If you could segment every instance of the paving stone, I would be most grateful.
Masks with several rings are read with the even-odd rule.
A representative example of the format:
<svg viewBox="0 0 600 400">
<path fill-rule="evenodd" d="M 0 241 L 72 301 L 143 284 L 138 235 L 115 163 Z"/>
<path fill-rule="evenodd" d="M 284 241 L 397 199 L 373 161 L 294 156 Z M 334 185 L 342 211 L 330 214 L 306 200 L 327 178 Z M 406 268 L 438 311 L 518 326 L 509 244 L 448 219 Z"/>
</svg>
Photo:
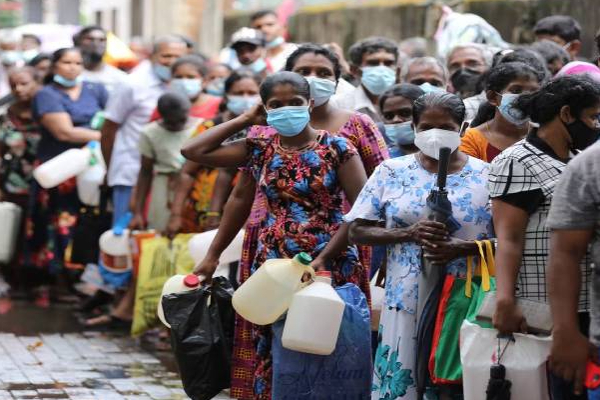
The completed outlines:
<svg viewBox="0 0 600 400">
<path fill-rule="evenodd" d="M 11 394 L 15 399 L 35 399 L 39 397 L 37 391 L 35 390 L 13 390 L 12 389 Z"/>
</svg>

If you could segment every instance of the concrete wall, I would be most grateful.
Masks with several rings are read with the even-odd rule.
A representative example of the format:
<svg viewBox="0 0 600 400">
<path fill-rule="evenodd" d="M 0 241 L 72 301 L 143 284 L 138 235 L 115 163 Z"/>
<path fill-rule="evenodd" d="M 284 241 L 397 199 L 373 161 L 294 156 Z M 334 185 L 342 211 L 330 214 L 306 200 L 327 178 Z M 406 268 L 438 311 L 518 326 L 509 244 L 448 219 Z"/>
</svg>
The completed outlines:
<svg viewBox="0 0 600 400">
<path fill-rule="evenodd" d="M 422 36 L 431 34 L 432 28 L 428 18 L 427 6 L 411 4 L 403 5 L 376 7 L 342 7 L 331 9 L 302 11 L 292 17 L 289 22 L 289 30 L 293 41 L 300 42 L 310 41 L 320 43 L 335 41 L 347 48 L 358 39 L 373 35 L 379 35 L 398 40 L 413 36 Z M 531 41 L 531 28 L 539 18 L 553 14 L 565 14 L 573 16 L 583 25 L 583 56 L 592 57 L 596 55 L 593 39 L 596 31 L 600 26 L 600 0 L 467 0 L 461 6 L 462 10 L 480 15 L 498 29 L 505 40 L 515 43 L 525 43 Z M 248 18 L 245 14 L 226 17 L 224 27 L 225 43 L 235 29 L 248 24 Z"/>
</svg>

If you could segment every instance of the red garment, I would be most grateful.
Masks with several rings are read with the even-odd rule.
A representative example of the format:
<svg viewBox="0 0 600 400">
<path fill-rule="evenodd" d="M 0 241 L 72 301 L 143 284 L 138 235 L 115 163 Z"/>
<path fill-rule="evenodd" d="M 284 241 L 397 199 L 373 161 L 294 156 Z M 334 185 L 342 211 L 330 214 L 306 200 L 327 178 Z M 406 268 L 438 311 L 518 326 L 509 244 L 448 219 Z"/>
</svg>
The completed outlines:
<svg viewBox="0 0 600 400">
<path fill-rule="evenodd" d="M 211 97 L 203 103 L 198 105 L 196 104 L 192 105 L 189 115 L 192 117 L 201 118 L 205 120 L 212 119 L 216 117 L 219 111 L 219 107 L 221 103 L 221 98 L 217 97 Z M 155 108 L 152 113 L 150 120 L 150 122 L 156 121 L 161 118 L 157 108 Z"/>
</svg>

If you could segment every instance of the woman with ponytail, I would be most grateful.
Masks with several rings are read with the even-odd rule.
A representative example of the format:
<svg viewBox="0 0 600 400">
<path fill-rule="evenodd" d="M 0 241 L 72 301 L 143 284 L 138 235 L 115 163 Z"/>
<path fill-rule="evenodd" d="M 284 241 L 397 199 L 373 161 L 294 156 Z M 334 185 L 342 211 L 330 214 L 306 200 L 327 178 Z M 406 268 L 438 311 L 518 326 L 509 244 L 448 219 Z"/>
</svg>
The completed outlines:
<svg viewBox="0 0 600 400">
<path fill-rule="evenodd" d="M 491 69 L 487 78 L 485 90 L 487 99 L 480 107 L 477 115 L 471 124 L 472 128 L 467 130 L 461 142 L 460 150 L 469 155 L 490 163 L 498 154 L 523 138 L 529 131 L 529 119 L 521 113 L 515 110 L 513 104 L 519 94 L 533 92 L 539 89 L 540 83 L 540 77 L 533 68 L 521 62 L 509 62 L 499 64 Z"/>
<path fill-rule="evenodd" d="M 581 76 L 564 76 L 548 82 L 538 92 L 522 95 L 514 102 L 514 108 L 540 126 L 530 131 L 526 138 L 505 151 L 494 160 L 490 169 L 489 187 L 494 225 L 498 243 L 496 255 L 497 271 L 497 306 L 493 320 L 496 328 L 503 334 L 526 330 L 526 321 L 517 305 L 516 297 L 543 302 L 547 302 L 546 270 L 549 248 L 549 232 L 546 221 L 556 184 L 571 157 L 597 141 L 600 134 L 600 85 L 589 77 Z M 581 322 L 589 321 L 589 296 L 588 287 L 590 267 L 587 257 L 581 266 L 585 284 L 582 288 L 578 307 Z"/>
</svg>

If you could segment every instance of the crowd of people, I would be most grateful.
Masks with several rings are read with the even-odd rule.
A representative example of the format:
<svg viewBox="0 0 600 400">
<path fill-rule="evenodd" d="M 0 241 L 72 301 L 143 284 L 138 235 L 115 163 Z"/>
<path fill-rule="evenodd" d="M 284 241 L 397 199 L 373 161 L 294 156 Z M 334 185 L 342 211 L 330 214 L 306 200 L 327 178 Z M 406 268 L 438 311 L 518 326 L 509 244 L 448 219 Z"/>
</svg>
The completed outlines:
<svg viewBox="0 0 600 400">
<path fill-rule="evenodd" d="M 35 167 L 66 151 L 98 140 L 108 172 L 102 194 L 115 222 L 132 213 L 131 230 L 152 229 L 168 237 L 219 229 L 209 251 L 193 271 L 209 283 L 219 263 L 220 255 L 244 228 L 244 244 L 236 272 L 229 275 L 236 285 L 242 284 L 267 260 L 309 253 L 315 271 L 331 270 L 334 284 L 355 283 L 369 300 L 371 280 L 377 273 L 386 293 L 375 344 L 371 399 L 417 399 L 415 363 L 419 350 L 416 337 L 419 284 L 424 260 L 459 278 L 467 275 L 467 258 L 481 254 L 477 241 L 490 239 L 495 245 L 497 303 L 492 325 L 503 334 L 527 331 L 527 322 L 517 302 L 522 298 L 550 304 L 554 321 L 550 390 L 555 399 L 586 399 L 582 385 L 587 360 L 596 358 L 600 342 L 598 276 L 592 265 L 599 265 L 600 183 L 598 176 L 600 124 L 600 67 L 581 58 L 581 26 L 572 17 L 555 15 L 541 19 L 534 27 L 535 43 L 509 46 L 484 20 L 467 41 L 445 31 L 435 53 L 421 37 L 399 43 L 384 37 L 366 37 L 351 46 L 346 54 L 337 44 L 290 44 L 275 12 L 265 10 L 252 15 L 249 26 L 234 32 L 228 46 L 214 59 L 204 56 L 185 38 L 174 34 L 155 39 L 149 58 L 127 73 L 103 62 L 107 33 L 99 26 L 84 27 L 73 39 L 73 47 L 60 49 L 51 54 L 36 53 L 41 41 L 33 35 L 24 36 L 19 49 L 3 50 L 0 56 L 10 90 L 0 101 L 0 200 L 17 204 L 25 211 L 17 253 L 4 272 L 0 293 L 10 284 L 17 290 L 26 281 L 39 304 L 70 300 L 82 267 L 71 260 L 74 235 L 82 212 L 74 178 L 47 190 L 31 176 Z M 237 315 L 233 355 L 231 396 L 242 399 L 270 399 L 273 370 L 270 327 L 256 326 Z M 91 292 L 81 308 L 87 314 L 81 323 L 88 329 L 117 329 L 131 325 L 136 286 L 135 279 L 127 280 L 114 297 L 101 289 Z M 428 219 L 427 196 L 435 186 L 441 148 L 450 148 L 447 189 L 455 227 Z M 460 397 L 460 387 L 431 386 L 429 393 L 447 399 Z M 444 14 L 439 24 L 458 24 L 458 17 Z"/>
</svg>

